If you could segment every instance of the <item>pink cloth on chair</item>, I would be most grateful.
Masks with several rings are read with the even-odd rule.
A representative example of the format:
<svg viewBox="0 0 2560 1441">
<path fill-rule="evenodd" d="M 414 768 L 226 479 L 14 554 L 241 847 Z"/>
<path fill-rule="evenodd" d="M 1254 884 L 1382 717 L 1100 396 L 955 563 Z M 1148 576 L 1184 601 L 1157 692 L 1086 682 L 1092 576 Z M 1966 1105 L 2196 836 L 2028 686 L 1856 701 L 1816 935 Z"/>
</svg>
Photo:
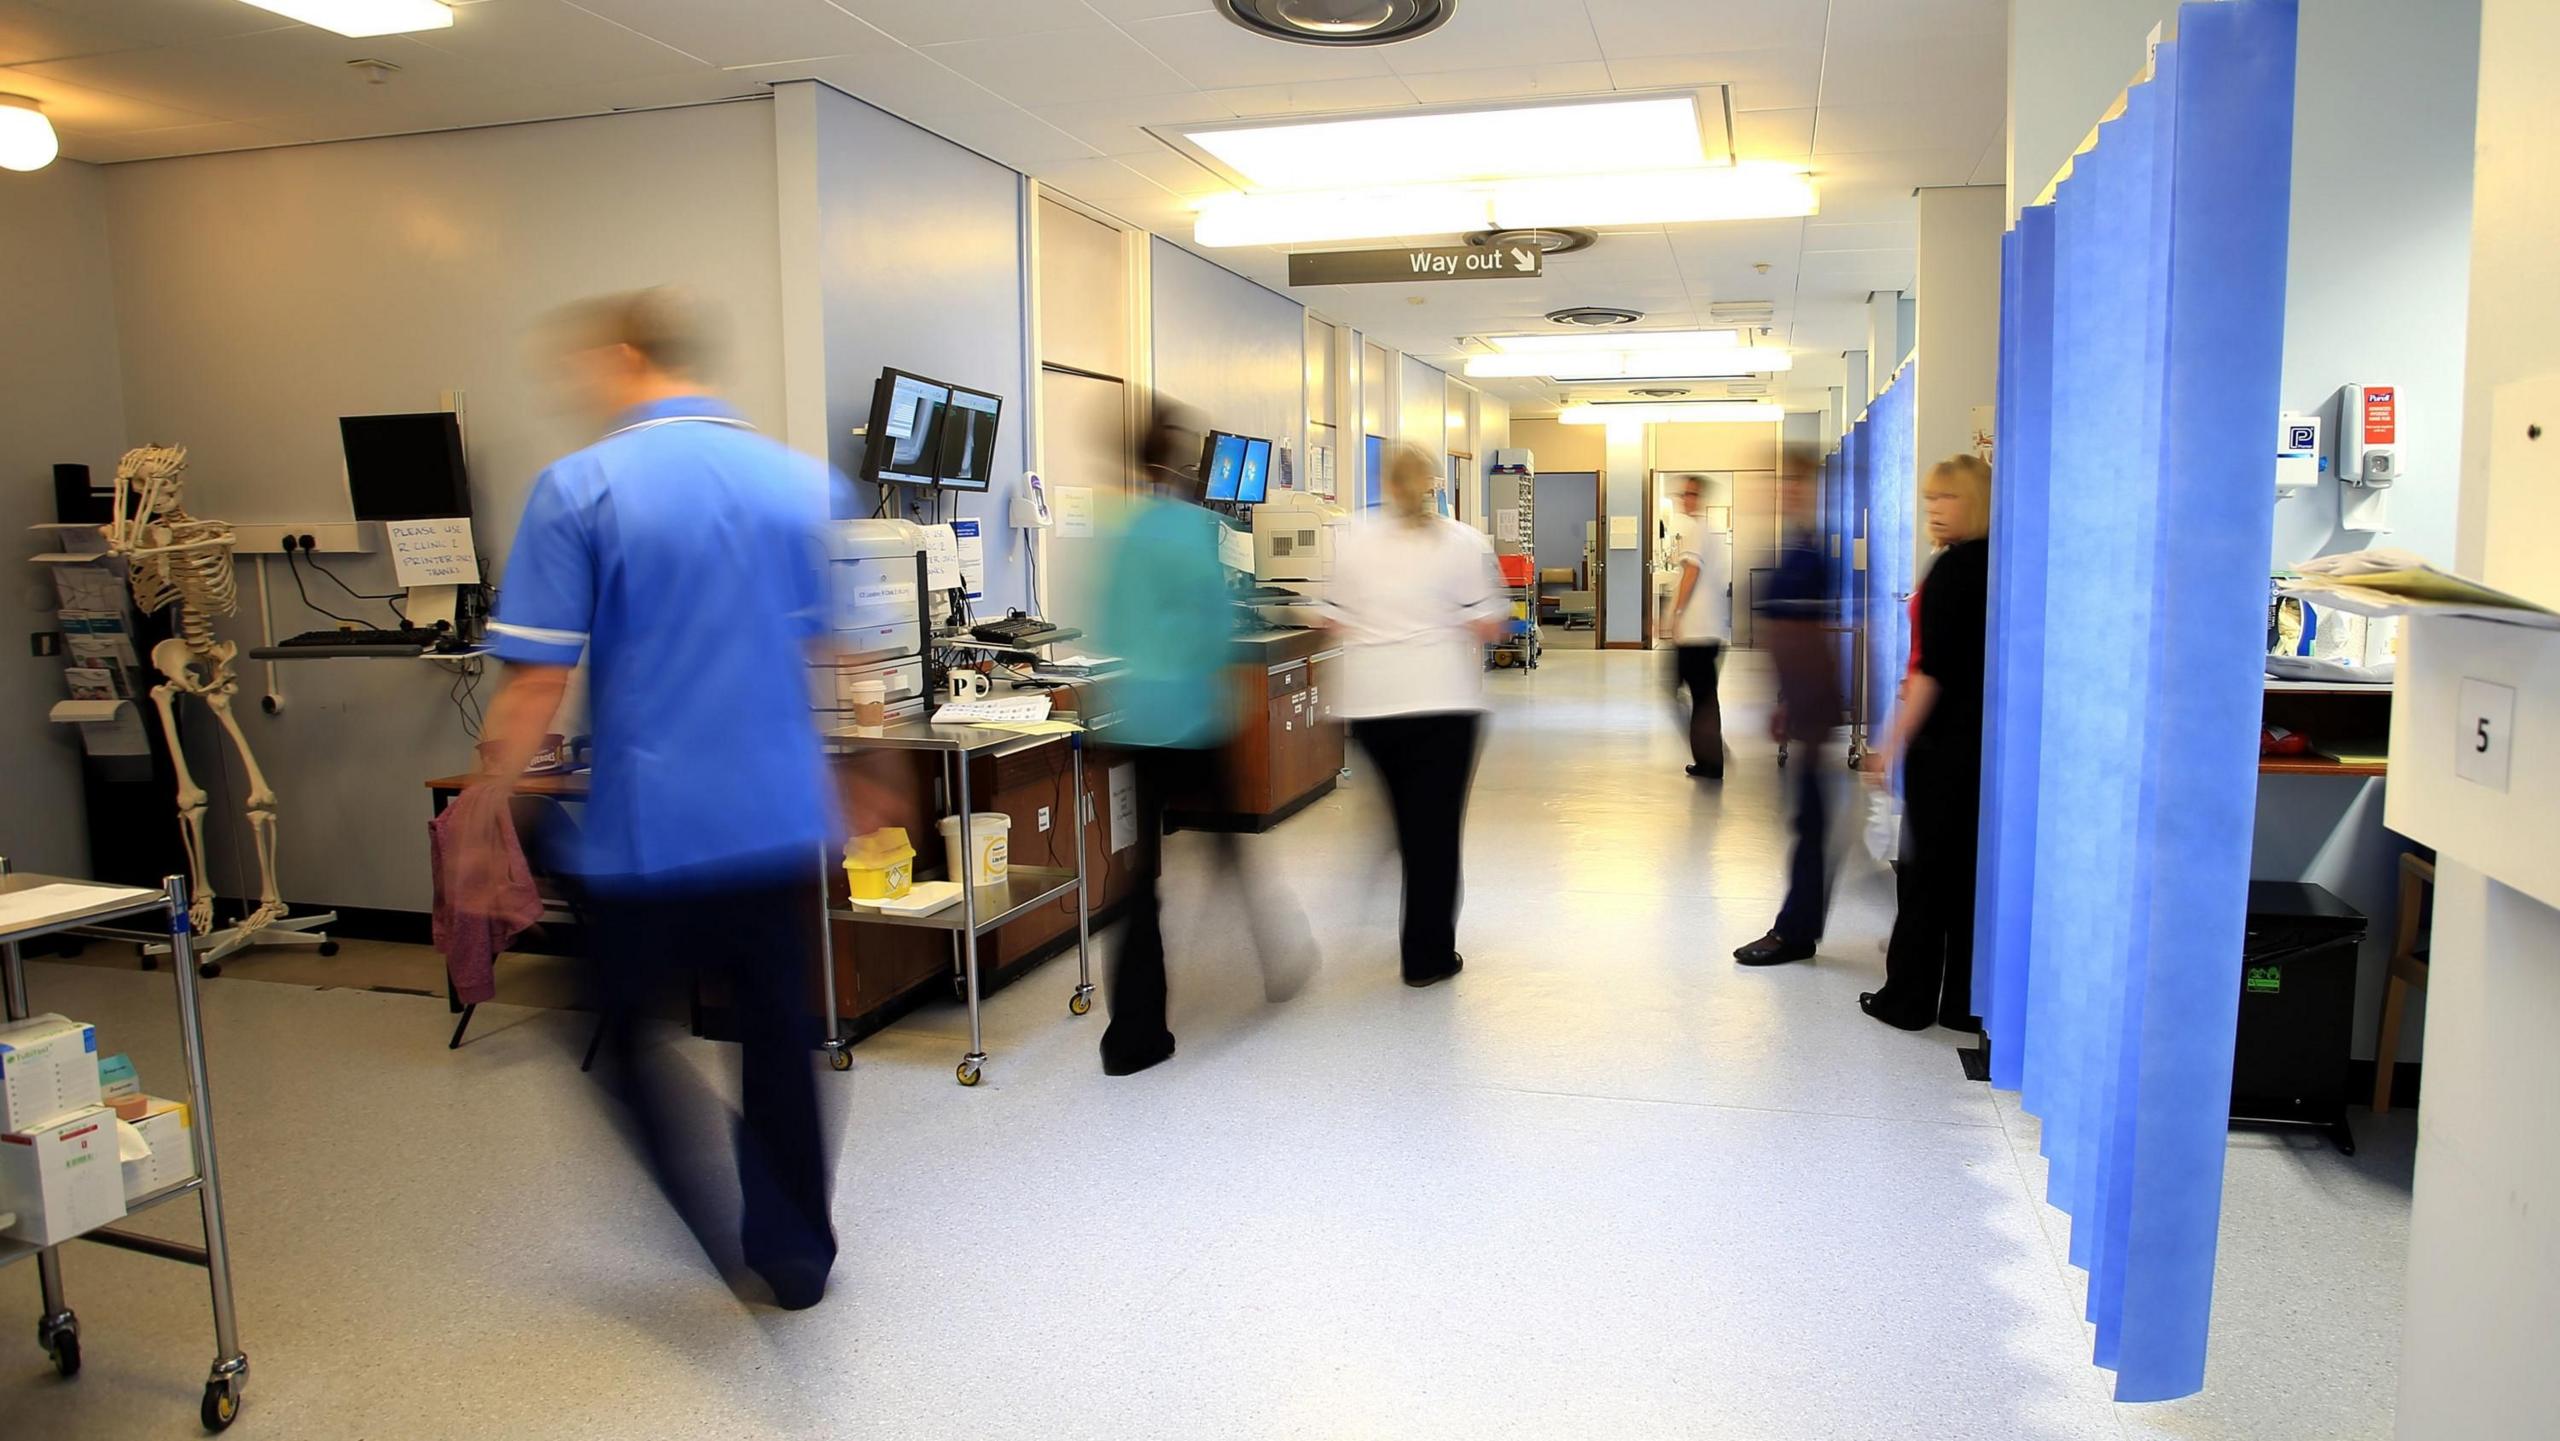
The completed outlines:
<svg viewBox="0 0 2560 1441">
<path fill-rule="evenodd" d="M 476 786 L 464 791 L 430 823 L 431 864 L 435 879 L 432 931 L 434 946 L 444 955 L 455 995 L 464 1004 L 475 1005 L 494 998 L 494 958 L 539 918 L 544 910 L 512 819 L 511 795 L 497 786 Z M 451 871 L 477 848 L 503 855 L 503 868 L 492 896 L 483 901 L 467 900 Z"/>
</svg>

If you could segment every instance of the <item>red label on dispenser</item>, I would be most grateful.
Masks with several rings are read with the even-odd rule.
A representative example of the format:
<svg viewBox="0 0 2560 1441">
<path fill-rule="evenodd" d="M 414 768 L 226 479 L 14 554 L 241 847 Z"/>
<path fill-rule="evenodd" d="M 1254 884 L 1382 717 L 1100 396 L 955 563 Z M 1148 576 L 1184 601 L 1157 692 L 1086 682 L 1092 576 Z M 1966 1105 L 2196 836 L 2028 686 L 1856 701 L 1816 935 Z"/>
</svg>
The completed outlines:
<svg viewBox="0 0 2560 1441">
<path fill-rule="evenodd" d="M 2390 445 L 2396 443 L 2396 389 L 2392 387 L 2369 387 L 2364 390 L 2362 425 L 2364 445 Z"/>
</svg>

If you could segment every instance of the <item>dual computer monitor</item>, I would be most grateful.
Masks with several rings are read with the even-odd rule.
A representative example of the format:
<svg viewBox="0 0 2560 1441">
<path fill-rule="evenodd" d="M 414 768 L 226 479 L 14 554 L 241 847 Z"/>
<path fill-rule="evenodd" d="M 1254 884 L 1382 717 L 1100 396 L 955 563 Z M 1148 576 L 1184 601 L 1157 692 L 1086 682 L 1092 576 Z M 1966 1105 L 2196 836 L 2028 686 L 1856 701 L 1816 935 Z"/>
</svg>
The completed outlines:
<svg viewBox="0 0 2560 1441">
<path fill-rule="evenodd" d="M 1262 504 L 1267 497 L 1273 443 L 1270 439 L 1253 438 L 1221 431 L 1211 431 L 1204 446 L 1201 473 L 1206 486 L 1205 499 L 1211 502 L 1229 502 L 1247 505 Z"/>
<path fill-rule="evenodd" d="M 976 491 L 987 491 L 992 480 L 1001 397 L 887 368 L 877 384 L 866 436 L 865 478 L 876 483 L 925 485 Z"/>
</svg>

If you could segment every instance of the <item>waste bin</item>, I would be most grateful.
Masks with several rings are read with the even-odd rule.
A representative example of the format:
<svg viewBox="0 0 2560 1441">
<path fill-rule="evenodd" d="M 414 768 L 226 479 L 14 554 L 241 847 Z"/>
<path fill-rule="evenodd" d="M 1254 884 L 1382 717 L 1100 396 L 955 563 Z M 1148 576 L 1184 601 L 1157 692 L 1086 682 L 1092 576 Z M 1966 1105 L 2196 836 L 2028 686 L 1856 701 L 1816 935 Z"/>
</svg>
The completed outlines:
<svg viewBox="0 0 2560 1441">
<path fill-rule="evenodd" d="M 2318 885 L 2294 882 L 2251 882 L 2229 1115 L 2235 1124 L 2309 1128 L 2326 1132 L 2345 1155 L 2355 1153 L 2355 1141 L 2346 1117 L 2357 961 L 2368 918 Z"/>
</svg>

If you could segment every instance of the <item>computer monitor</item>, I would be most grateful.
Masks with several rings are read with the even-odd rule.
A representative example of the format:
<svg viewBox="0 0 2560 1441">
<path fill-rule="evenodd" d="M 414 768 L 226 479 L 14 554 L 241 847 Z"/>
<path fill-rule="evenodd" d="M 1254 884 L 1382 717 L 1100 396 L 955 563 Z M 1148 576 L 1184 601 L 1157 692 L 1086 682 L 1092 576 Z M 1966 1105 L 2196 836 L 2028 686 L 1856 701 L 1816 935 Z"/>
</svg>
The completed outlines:
<svg viewBox="0 0 2560 1441">
<path fill-rule="evenodd" d="M 1246 437 L 1219 431 L 1211 431 L 1205 445 L 1202 473 L 1206 499 L 1213 502 L 1233 502 L 1236 498 L 1246 446 Z"/>
<path fill-rule="evenodd" d="M 954 386 L 949 391 L 950 401 L 943 413 L 938 472 L 940 485 L 956 489 L 983 491 L 990 487 L 1002 397 Z"/>
<path fill-rule="evenodd" d="M 938 483 L 942 418 L 952 395 L 949 387 L 939 382 L 893 369 L 885 369 L 875 388 L 873 406 L 866 435 L 865 478 L 876 483 L 931 485 Z"/>
<path fill-rule="evenodd" d="M 472 512 L 458 418 L 452 411 L 341 417 L 339 423 L 354 517 L 360 521 L 396 521 L 469 517 Z"/>
<path fill-rule="evenodd" d="M 1247 441 L 1234 500 L 1241 504 L 1254 505 L 1266 501 L 1273 444 L 1271 440 L 1258 438 Z"/>
</svg>

